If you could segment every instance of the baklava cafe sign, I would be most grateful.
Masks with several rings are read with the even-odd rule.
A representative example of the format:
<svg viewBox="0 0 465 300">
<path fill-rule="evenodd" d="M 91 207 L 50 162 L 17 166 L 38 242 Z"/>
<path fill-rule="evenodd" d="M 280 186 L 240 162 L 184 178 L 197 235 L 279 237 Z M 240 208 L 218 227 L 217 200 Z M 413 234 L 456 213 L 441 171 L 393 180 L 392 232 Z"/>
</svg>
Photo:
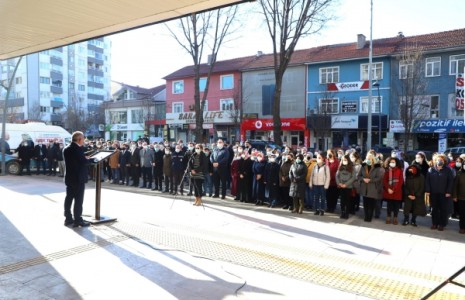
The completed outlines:
<svg viewBox="0 0 465 300">
<path fill-rule="evenodd" d="M 206 111 L 203 115 L 204 123 L 230 123 L 235 122 L 231 115 L 234 112 L 226 111 Z M 166 124 L 196 124 L 196 112 L 184 112 L 182 113 L 166 113 Z"/>
</svg>

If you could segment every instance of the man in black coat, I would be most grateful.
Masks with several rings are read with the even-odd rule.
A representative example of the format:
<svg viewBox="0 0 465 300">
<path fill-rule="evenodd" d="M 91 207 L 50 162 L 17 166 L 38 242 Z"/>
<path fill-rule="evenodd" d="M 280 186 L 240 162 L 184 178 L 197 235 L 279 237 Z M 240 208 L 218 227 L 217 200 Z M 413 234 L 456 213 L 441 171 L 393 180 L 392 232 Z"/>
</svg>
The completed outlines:
<svg viewBox="0 0 465 300">
<path fill-rule="evenodd" d="M 155 144 L 154 149 L 155 153 L 155 157 L 153 169 L 154 186 L 151 190 L 157 190 L 161 192 L 162 191 L 163 175 L 163 163 L 164 151 L 161 150 L 159 144 Z"/>
<path fill-rule="evenodd" d="M 40 173 L 41 167 L 45 176 L 46 172 L 46 163 L 47 151 L 47 147 L 43 144 L 36 144 L 34 148 L 34 155 L 33 157 L 35 161 L 37 170 L 36 174 L 39 175 Z"/>
<path fill-rule="evenodd" d="M 65 225 L 69 225 L 74 224 L 73 227 L 81 226 L 82 227 L 89 226 L 89 223 L 84 221 L 82 218 L 83 205 L 85 186 L 88 180 L 88 165 L 94 161 L 84 154 L 84 136 L 82 132 L 77 131 L 72 134 L 72 143 L 65 148 L 63 153 L 66 167 L 65 177 L 66 191 L 66 196 L 64 205 Z M 74 199 L 73 216 L 71 213 L 71 206 Z"/>
<path fill-rule="evenodd" d="M 123 144 L 122 144 L 120 153 L 119 158 L 119 165 L 121 177 L 121 185 L 126 184 L 127 187 L 129 184 L 129 179 L 131 172 L 131 152 L 127 149 L 129 144 L 125 143 Z"/>
</svg>

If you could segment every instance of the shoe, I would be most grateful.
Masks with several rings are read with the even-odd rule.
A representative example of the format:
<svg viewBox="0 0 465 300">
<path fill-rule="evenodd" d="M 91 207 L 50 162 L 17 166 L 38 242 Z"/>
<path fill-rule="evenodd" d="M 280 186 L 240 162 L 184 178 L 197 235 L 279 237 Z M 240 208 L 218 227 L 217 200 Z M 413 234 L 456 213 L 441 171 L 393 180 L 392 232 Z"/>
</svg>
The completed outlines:
<svg viewBox="0 0 465 300">
<path fill-rule="evenodd" d="M 409 221 L 407 220 L 406 220 L 401 224 L 404 226 L 409 225 Z"/>
<path fill-rule="evenodd" d="M 150 189 L 153 191 L 158 190 L 155 188 Z"/>
<path fill-rule="evenodd" d="M 64 225 L 67 226 L 74 224 L 74 220 L 72 219 L 65 219 Z"/>
<path fill-rule="evenodd" d="M 212 197 L 212 194 L 209 194 L 209 197 Z"/>
<path fill-rule="evenodd" d="M 325 213 L 322 209 L 320 212 L 320 216 L 324 216 L 324 212 Z"/>
<path fill-rule="evenodd" d="M 461 234 L 465 234 L 465 229 L 460 229 L 459 232 Z"/>
<path fill-rule="evenodd" d="M 442 226 L 438 226 L 437 230 L 440 231 L 444 231 L 444 227 Z"/>
<path fill-rule="evenodd" d="M 221 200 L 222 198 L 224 201 L 225 197 L 226 196 L 221 196 Z"/>
<path fill-rule="evenodd" d="M 434 230 L 438 229 L 438 226 L 437 225 L 433 225 L 429 228 L 432 230 Z"/>
<path fill-rule="evenodd" d="M 303 212 L 304 207 L 300 207 L 298 211 L 298 214 L 302 214 Z"/>
<path fill-rule="evenodd" d="M 294 210 L 293 206 L 290 206 L 289 208 L 289 212 L 290 211 Z"/>
<path fill-rule="evenodd" d="M 317 209 L 314 213 L 314 215 L 319 215 L 320 213 L 319 209 L 318 211 Z"/>
<path fill-rule="evenodd" d="M 190 192 L 185 195 L 189 196 L 192 196 L 193 194 Z"/>
<path fill-rule="evenodd" d="M 393 221 L 393 225 L 398 225 L 398 218 L 396 217 L 394 217 Z"/>
<path fill-rule="evenodd" d="M 390 217 L 386 217 L 386 224 L 391 224 L 391 218 Z"/>
<path fill-rule="evenodd" d="M 289 209 L 289 205 L 285 205 L 281 208 L 284 209 Z"/>
<path fill-rule="evenodd" d="M 418 227 L 417 226 L 416 222 L 412 221 L 410 224 L 414 227 Z"/>
<path fill-rule="evenodd" d="M 90 223 L 82 220 L 80 221 L 76 222 L 75 221 L 73 226 L 74 228 L 79 227 L 86 227 L 90 226 Z"/>
<path fill-rule="evenodd" d="M 297 209 L 294 209 L 290 212 L 293 213 L 297 213 Z"/>
<path fill-rule="evenodd" d="M 219 198 L 219 195 L 213 195 L 212 198 Z"/>
</svg>

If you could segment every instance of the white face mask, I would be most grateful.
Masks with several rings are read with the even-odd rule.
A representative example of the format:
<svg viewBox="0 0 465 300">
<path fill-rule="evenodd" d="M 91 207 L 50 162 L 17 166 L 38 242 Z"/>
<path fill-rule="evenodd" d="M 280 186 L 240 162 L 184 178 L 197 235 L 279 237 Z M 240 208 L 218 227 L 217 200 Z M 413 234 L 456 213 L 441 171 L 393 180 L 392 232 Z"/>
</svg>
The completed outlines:
<svg viewBox="0 0 465 300">
<path fill-rule="evenodd" d="M 347 160 L 343 160 L 342 163 L 344 165 L 348 165 L 348 161 Z"/>
<path fill-rule="evenodd" d="M 420 157 L 418 157 L 415 159 L 416 163 L 417 163 L 421 164 L 423 161 L 424 160 Z"/>
<path fill-rule="evenodd" d="M 199 154 L 203 151 L 200 149 L 195 149 L 196 153 Z"/>
<path fill-rule="evenodd" d="M 242 149 L 238 149 L 238 153 L 243 153 L 243 149 L 241 148 Z"/>
<path fill-rule="evenodd" d="M 175 149 L 175 152 L 179 153 L 181 150 L 182 149 Z"/>
<path fill-rule="evenodd" d="M 462 164 L 461 162 L 456 162 L 456 164 L 455 164 L 457 168 L 459 168 L 463 165 Z"/>
<path fill-rule="evenodd" d="M 223 143 L 218 143 L 217 145 L 218 149 L 222 149 L 224 145 Z"/>
<path fill-rule="evenodd" d="M 396 165 L 396 163 L 391 163 L 388 165 L 392 168 L 394 168 Z"/>
<path fill-rule="evenodd" d="M 271 158 L 270 157 L 269 162 L 275 162 L 275 158 Z"/>
</svg>

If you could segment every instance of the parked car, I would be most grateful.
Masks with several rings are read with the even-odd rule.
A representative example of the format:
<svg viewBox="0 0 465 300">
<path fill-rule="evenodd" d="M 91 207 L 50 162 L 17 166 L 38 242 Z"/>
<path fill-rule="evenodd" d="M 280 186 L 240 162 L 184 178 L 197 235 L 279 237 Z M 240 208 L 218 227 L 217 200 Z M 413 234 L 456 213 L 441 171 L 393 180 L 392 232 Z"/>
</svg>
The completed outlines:
<svg viewBox="0 0 465 300">
<path fill-rule="evenodd" d="M 20 164 L 16 156 L 6 154 L 5 157 L 6 169 L 8 173 L 14 175 L 18 175 L 20 171 Z M 1 162 L 3 158 L 2 157 L 2 153 L 0 153 L 0 170 L 1 168 Z"/>
<path fill-rule="evenodd" d="M 465 154 L 465 148 L 464 146 L 461 146 L 457 147 L 453 147 L 449 148 L 444 151 L 444 154 L 448 155 L 451 152 L 454 158 L 454 159 L 458 157 L 462 154 Z"/>
</svg>

